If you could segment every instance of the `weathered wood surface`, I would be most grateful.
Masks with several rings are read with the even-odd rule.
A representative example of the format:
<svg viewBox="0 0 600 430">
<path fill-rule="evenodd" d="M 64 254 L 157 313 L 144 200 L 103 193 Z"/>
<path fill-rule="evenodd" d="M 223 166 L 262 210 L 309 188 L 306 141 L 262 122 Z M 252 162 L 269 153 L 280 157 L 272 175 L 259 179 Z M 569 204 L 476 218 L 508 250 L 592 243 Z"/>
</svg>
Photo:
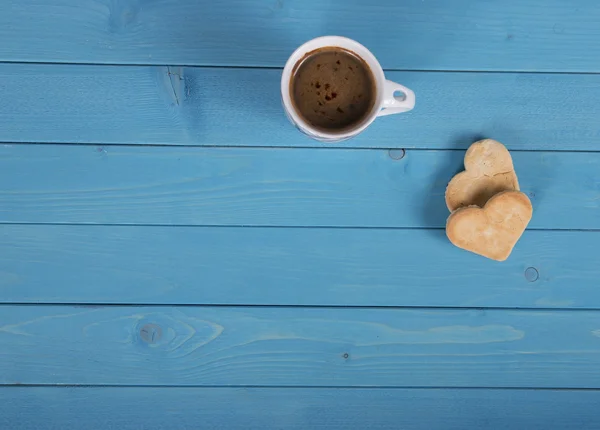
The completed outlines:
<svg viewBox="0 0 600 430">
<path fill-rule="evenodd" d="M 325 34 L 345 35 L 360 41 L 373 50 L 385 68 L 423 70 L 486 70 L 575 71 L 600 72 L 600 10 L 594 0 L 502 0 L 484 1 L 462 0 L 371 0 L 332 1 L 306 0 L 231 0 L 227 1 L 189 0 L 58 0 L 3 0 L 0 4 L 0 61 L 12 61 L 249 66 L 282 66 L 292 51 L 306 40 Z"/>
<path fill-rule="evenodd" d="M 600 218 L 600 8 L 593 0 L 405 0 L 342 1 L 260 0 L 0 0 L 0 386 L 0 427 L 5 430 L 86 427 L 93 429 L 310 429 L 461 429 L 466 428 L 599 429 L 600 293 L 597 286 Z M 391 78 L 415 90 L 418 104 L 411 113 L 381 119 L 356 139 L 333 147 L 309 140 L 287 123 L 279 102 L 280 67 L 298 44 L 325 33 L 351 36 L 371 48 Z M 521 186 L 534 202 L 534 219 L 509 260 L 500 265 L 453 248 L 444 237 L 444 189 L 451 176 L 461 169 L 465 147 L 482 136 L 502 141 L 512 150 Z"/>
<path fill-rule="evenodd" d="M 0 142 L 57 142 L 111 144 L 125 144 L 323 147 L 327 145 L 311 140 L 290 126 L 282 111 L 279 90 L 280 70 L 236 68 L 150 67 L 19 64 L 0 64 L 0 89 L 4 102 L 0 104 Z M 587 74 L 459 73 L 388 72 L 387 77 L 413 88 L 417 95 L 417 106 L 413 112 L 379 119 L 360 136 L 338 146 L 343 147 L 465 149 L 478 137 L 492 137 L 503 142 L 512 150 L 598 150 L 600 134 L 600 75 Z"/>
<path fill-rule="evenodd" d="M 396 160 L 387 150 L 226 148 L 181 148 L 31 145 L 0 146 L 0 223 L 82 223 L 105 224 L 285 226 L 383 227 L 443 228 L 449 213 L 445 205 L 444 194 L 448 181 L 463 168 L 464 151 L 407 151 L 402 159 Z M 535 214 L 529 227 L 539 229 L 600 229 L 600 153 L 514 152 L 514 161 L 522 188 L 532 199 Z"/>
<path fill-rule="evenodd" d="M 497 387 L 600 388 L 600 374 L 597 370 L 600 357 L 600 311 L 531 311 L 432 309 L 363 309 L 271 307 L 83 307 L 82 306 L 2 306 L 0 332 L 0 384 L 173 385 L 200 386 L 312 386 L 457 387 Z"/>
<path fill-rule="evenodd" d="M 174 430 L 217 429 L 248 430 L 281 429 L 296 430 L 316 429 L 339 430 L 356 429 L 375 430 L 394 429 L 417 430 L 428 429 L 461 430 L 468 428 L 548 430 L 574 430 L 598 428 L 600 421 L 597 406 L 600 401 L 600 392 L 561 390 L 402 389 L 265 388 L 128 387 L 1 387 L 0 392 L 0 426 L 5 430 L 54 430 L 80 427 L 83 416 L 86 420 L 86 430 L 130 430 L 151 429 Z"/>
<path fill-rule="evenodd" d="M 454 248 L 448 241 L 443 230 L 400 230 L 297 228 L 245 228 L 106 226 L 0 225 L 0 303 L 57 303 L 283 305 L 526 307 L 537 308 L 600 308 L 598 257 L 596 253 L 600 246 L 600 232 L 570 231 L 527 231 L 508 261 L 500 264 Z"/>
</svg>

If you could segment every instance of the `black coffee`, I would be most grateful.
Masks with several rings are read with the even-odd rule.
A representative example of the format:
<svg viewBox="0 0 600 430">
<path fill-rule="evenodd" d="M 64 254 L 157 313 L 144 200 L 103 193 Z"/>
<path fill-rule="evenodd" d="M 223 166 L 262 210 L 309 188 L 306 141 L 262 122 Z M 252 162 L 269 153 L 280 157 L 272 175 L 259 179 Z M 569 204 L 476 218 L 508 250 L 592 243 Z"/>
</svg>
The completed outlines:
<svg viewBox="0 0 600 430">
<path fill-rule="evenodd" d="M 338 47 L 326 47 L 310 52 L 295 66 L 290 85 L 290 93 L 295 109 L 305 121 L 314 127 L 329 132 L 342 132 L 347 129 L 353 128 L 362 122 L 372 110 L 376 96 L 376 90 L 375 79 L 367 63 L 352 52 Z"/>
</svg>

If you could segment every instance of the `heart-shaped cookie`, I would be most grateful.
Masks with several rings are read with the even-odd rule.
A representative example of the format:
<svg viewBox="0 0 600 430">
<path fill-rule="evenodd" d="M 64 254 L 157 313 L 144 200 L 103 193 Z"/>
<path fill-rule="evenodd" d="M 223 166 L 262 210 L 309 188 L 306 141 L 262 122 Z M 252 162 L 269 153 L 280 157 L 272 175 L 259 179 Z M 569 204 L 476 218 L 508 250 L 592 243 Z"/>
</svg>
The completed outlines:
<svg viewBox="0 0 600 430">
<path fill-rule="evenodd" d="M 532 216 L 532 206 L 528 197 L 523 193 L 516 191 L 508 191 L 497 194 L 490 199 L 483 208 L 473 206 L 458 209 L 449 216 L 446 226 L 446 234 L 451 242 L 458 247 L 497 261 L 502 261 L 506 260 L 527 226 Z"/>
<path fill-rule="evenodd" d="M 465 170 L 454 177 L 447 186 L 445 197 L 448 209 L 452 212 L 461 207 L 475 206 L 483 207 L 491 197 L 503 191 L 516 191 L 520 189 L 511 156 L 505 146 L 493 139 L 485 139 L 472 144 L 465 154 L 464 162 Z"/>
</svg>

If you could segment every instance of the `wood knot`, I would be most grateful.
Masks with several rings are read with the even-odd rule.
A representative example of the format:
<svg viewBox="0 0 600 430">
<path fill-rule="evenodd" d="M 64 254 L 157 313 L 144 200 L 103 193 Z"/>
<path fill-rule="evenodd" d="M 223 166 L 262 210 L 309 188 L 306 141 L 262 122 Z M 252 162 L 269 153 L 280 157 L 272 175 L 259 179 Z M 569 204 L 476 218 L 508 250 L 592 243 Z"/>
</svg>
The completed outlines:
<svg viewBox="0 0 600 430">
<path fill-rule="evenodd" d="M 149 344 L 153 344 L 158 342 L 162 337 L 162 331 L 161 327 L 155 324 L 145 324 L 140 330 L 140 336 L 143 341 Z"/>
</svg>

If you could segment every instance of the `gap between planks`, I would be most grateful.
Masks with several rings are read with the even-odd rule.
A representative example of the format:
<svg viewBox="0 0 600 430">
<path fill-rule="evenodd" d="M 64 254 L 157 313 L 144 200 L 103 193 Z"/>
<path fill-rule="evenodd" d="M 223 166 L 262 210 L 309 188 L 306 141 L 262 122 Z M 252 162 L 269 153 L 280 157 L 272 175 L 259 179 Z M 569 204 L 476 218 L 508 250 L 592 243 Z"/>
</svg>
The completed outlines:
<svg viewBox="0 0 600 430">
<path fill-rule="evenodd" d="M 311 309 L 320 310 L 333 309 L 338 310 L 342 309 L 355 310 L 401 310 L 424 311 L 430 310 L 441 311 L 517 311 L 543 313 L 548 312 L 591 312 L 600 311 L 600 308 L 595 308 L 537 307 L 483 306 L 431 306 L 365 305 L 337 305 L 301 304 L 297 305 L 283 304 L 228 304 L 218 303 L 214 304 L 182 303 L 168 303 L 118 302 L 114 303 L 106 302 L 83 303 L 75 302 L 46 302 L 37 303 L 31 302 L 0 302 L 0 309 L 4 307 L 68 307 L 85 309 L 118 308 L 140 308 L 144 307 L 157 308 L 224 308 L 247 309 Z"/>
<path fill-rule="evenodd" d="M 128 67 L 179 67 L 203 69 L 240 69 L 263 70 L 277 70 L 282 71 L 284 67 L 276 66 L 236 65 L 209 65 L 187 64 L 139 63 L 89 62 L 64 62 L 56 61 L 52 62 L 44 61 L 23 61 L 1 60 L 0 64 L 23 65 L 91 66 Z M 497 74 L 519 74 L 542 75 L 599 75 L 600 71 L 570 71 L 552 70 L 542 71 L 530 69 L 508 69 L 504 70 L 484 69 L 446 69 L 440 68 L 436 69 L 402 68 L 383 68 L 384 72 L 405 72 L 428 73 L 474 73 Z"/>
<path fill-rule="evenodd" d="M 321 229 L 342 230 L 390 230 L 394 231 L 415 230 L 425 230 L 434 231 L 445 230 L 445 227 L 400 227 L 378 226 L 346 226 L 324 225 L 262 225 L 246 224 L 240 225 L 220 224 L 156 224 L 134 223 L 130 224 L 120 223 L 88 223 L 84 222 L 80 223 L 66 222 L 15 222 L 6 221 L 0 222 L 0 226 L 4 225 L 15 226 L 75 226 L 98 227 L 138 227 L 161 228 L 212 228 L 267 229 L 313 229 L 317 230 Z M 527 228 L 527 231 L 568 232 L 600 232 L 600 229 L 592 228 Z"/>
<path fill-rule="evenodd" d="M 342 144 L 323 144 L 323 146 L 289 146 L 275 145 L 267 146 L 214 145 L 207 144 L 197 145 L 190 144 L 152 143 L 113 143 L 91 142 L 73 143 L 75 142 L 51 142 L 29 141 L 17 142 L 0 140 L 0 144 L 6 147 L 39 145 L 40 146 L 89 147 L 94 146 L 128 148 L 132 149 L 141 148 L 153 148 L 151 147 L 174 149 L 178 148 L 187 149 L 225 149 L 238 150 L 242 149 L 255 150 L 304 150 L 333 151 L 351 150 L 356 151 L 394 151 L 403 150 L 407 152 L 411 151 L 426 152 L 430 151 L 443 152 L 466 152 L 467 148 L 445 148 L 421 146 L 420 147 L 392 148 L 385 146 L 377 147 L 345 146 Z M 600 150 L 546 149 L 528 150 L 518 149 L 510 149 L 510 153 L 574 153 L 593 154 L 600 153 Z"/>
<path fill-rule="evenodd" d="M 490 390 L 499 391 L 547 391 L 600 392 L 600 388 L 562 387 L 516 387 L 480 386 L 464 387 L 442 386 L 389 386 L 379 385 L 375 386 L 349 385 L 324 386 L 300 385 L 289 386 L 283 385 L 179 385 L 175 384 L 171 385 L 155 385 L 115 384 L 27 384 L 29 383 L 8 384 L 0 383 L 0 388 L 79 388 L 83 389 L 88 388 L 125 388 L 162 389 L 235 389 L 242 388 L 268 390 L 343 390 L 354 389 L 367 391 L 374 390 L 417 390 L 422 391 L 437 390 L 460 391 L 486 391 Z"/>
</svg>

